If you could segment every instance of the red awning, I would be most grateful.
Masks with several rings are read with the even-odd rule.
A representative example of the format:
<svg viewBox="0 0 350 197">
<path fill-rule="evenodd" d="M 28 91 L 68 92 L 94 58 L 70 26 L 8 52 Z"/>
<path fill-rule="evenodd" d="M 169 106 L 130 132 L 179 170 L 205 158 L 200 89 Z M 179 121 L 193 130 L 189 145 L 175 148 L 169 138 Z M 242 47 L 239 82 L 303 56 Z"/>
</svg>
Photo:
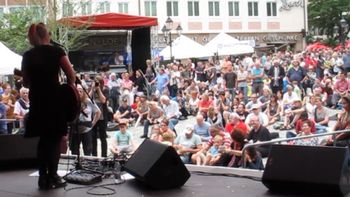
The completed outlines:
<svg viewBox="0 0 350 197">
<path fill-rule="evenodd" d="M 115 13 L 104 13 L 106 14 L 101 14 L 85 16 L 69 17 L 63 18 L 58 21 L 63 24 L 76 27 L 83 26 L 88 26 L 88 29 L 92 29 L 96 30 L 103 29 L 132 29 L 136 28 L 153 26 L 157 26 L 158 24 L 157 18 L 151 17 L 138 16 L 130 15 Z"/>
</svg>

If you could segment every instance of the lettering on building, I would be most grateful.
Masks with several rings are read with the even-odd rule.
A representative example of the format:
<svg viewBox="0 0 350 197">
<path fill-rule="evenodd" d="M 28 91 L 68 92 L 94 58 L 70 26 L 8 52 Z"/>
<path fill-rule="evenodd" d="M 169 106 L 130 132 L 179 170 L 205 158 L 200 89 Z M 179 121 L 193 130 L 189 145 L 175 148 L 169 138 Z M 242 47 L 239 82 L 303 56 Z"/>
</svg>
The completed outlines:
<svg viewBox="0 0 350 197">
<path fill-rule="evenodd" d="M 303 0 L 297 0 L 293 1 L 287 0 L 281 0 L 282 5 L 281 6 L 279 9 L 279 11 L 285 11 L 283 10 L 289 11 L 294 7 L 299 7 L 303 8 L 304 6 Z"/>
</svg>

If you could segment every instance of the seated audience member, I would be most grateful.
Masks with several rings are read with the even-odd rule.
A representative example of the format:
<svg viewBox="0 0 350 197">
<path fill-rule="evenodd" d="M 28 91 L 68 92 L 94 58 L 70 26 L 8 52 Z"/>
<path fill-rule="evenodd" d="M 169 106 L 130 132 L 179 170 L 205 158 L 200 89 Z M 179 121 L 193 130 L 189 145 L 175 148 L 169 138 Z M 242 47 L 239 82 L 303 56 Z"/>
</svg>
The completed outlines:
<svg viewBox="0 0 350 197">
<path fill-rule="evenodd" d="M 265 112 L 267 116 L 269 121 L 269 125 L 273 124 L 280 119 L 281 107 L 278 102 L 277 97 L 276 95 L 272 95 L 270 99 L 270 101 L 267 105 Z"/>
<path fill-rule="evenodd" d="M 180 156 L 181 160 L 186 164 L 191 163 L 191 156 L 196 153 L 202 149 L 202 142 L 199 136 L 193 132 L 193 128 L 186 128 L 185 132 L 177 136 L 174 142 L 174 146 Z"/>
<path fill-rule="evenodd" d="M 169 121 L 167 119 L 163 119 L 159 125 L 160 125 L 159 130 L 155 130 L 157 131 L 157 134 L 153 135 L 152 133 L 151 139 L 156 140 L 154 141 L 162 142 L 163 140 L 163 134 L 167 132 L 172 133 L 175 139 L 176 134 L 175 133 L 175 132 L 170 129 L 168 125 L 169 125 Z M 155 127 L 155 126 L 156 125 L 152 126 Z"/>
<path fill-rule="evenodd" d="M 225 130 L 227 132 L 231 134 L 235 129 L 239 129 L 243 134 L 245 136 L 246 136 L 248 132 L 248 128 L 246 124 L 241 120 L 239 115 L 236 113 L 231 113 L 229 118 L 230 120 L 230 122 L 226 125 Z"/>
<path fill-rule="evenodd" d="M 113 117 L 116 122 L 120 124 L 121 123 L 127 124 L 132 122 L 134 120 L 131 116 L 131 108 L 128 104 L 128 100 L 127 98 L 123 98 L 122 100 L 122 104 L 121 105 L 116 112 Z"/>
<path fill-rule="evenodd" d="M 256 116 L 259 118 L 259 121 L 262 126 L 267 127 L 269 122 L 268 119 L 267 115 L 265 113 L 261 112 L 261 108 L 258 104 L 254 104 L 251 108 L 251 113 L 247 116 L 245 120 L 245 124 L 250 128 L 249 124 L 251 120 L 251 117 Z"/>
<path fill-rule="evenodd" d="M 225 111 L 230 111 L 231 102 L 229 98 L 227 98 L 224 91 L 221 91 L 218 93 L 219 97 L 216 102 L 215 105 L 216 109 L 220 111 L 222 114 Z"/>
<path fill-rule="evenodd" d="M 129 131 L 127 131 L 127 127 L 126 123 L 120 123 L 119 126 L 119 130 L 115 134 L 114 138 L 112 142 L 112 146 L 111 151 L 114 155 L 125 154 L 131 154 L 136 148 L 136 146 L 133 139 L 132 133 Z"/>
<path fill-rule="evenodd" d="M 211 137 L 207 144 L 200 152 L 192 155 L 192 161 L 196 162 L 198 157 L 204 152 L 206 153 L 213 145 L 214 143 L 214 138 L 216 135 L 220 135 L 223 139 L 223 145 L 221 149 L 220 147 L 220 151 L 223 152 L 229 151 L 231 149 L 230 146 L 232 141 L 230 135 L 226 132 L 222 131 L 221 128 L 220 128 L 216 126 L 211 126 L 209 129 L 210 135 Z M 217 165 L 217 163 L 213 163 L 213 165 Z M 219 161 L 221 157 L 217 160 Z"/>
<path fill-rule="evenodd" d="M 186 108 L 186 100 L 183 96 L 181 92 L 176 94 L 178 95 L 176 96 L 175 100 L 178 104 L 179 106 L 179 110 L 181 114 L 182 115 L 178 118 L 181 120 L 183 120 L 187 119 L 187 117 L 189 114 Z"/>
<path fill-rule="evenodd" d="M 252 109 L 253 105 L 257 106 L 261 106 L 261 104 L 259 100 L 258 102 L 258 97 L 256 93 L 253 93 L 252 95 L 251 93 L 250 100 L 245 106 L 245 108 L 249 113 Z"/>
<path fill-rule="evenodd" d="M 176 133 L 175 128 L 175 126 L 178 122 L 179 117 L 181 116 L 181 112 L 179 110 L 179 105 L 176 101 L 170 100 L 168 96 L 164 95 L 163 94 L 160 98 L 160 102 L 161 102 L 165 117 L 168 119 L 169 124 L 169 128 Z"/>
<path fill-rule="evenodd" d="M 216 164 L 216 165 L 220 166 L 235 167 L 239 167 L 242 165 L 241 161 L 242 151 L 243 148 L 246 143 L 245 138 L 245 136 L 242 131 L 238 129 L 234 129 L 231 133 L 230 135 L 232 140 L 231 147 L 231 149 L 225 151 L 222 155 L 220 159 Z"/>
<path fill-rule="evenodd" d="M 141 136 L 139 137 L 143 138 L 147 138 L 148 136 L 148 130 L 150 125 L 159 124 L 164 117 L 163 114 L 164 116 L 163 110 L 158 106 L 157 102 L 151 101 L 152 102 L 148 102 L 149 106 L 149 110 L 147 114 L 147 117 L 144 122 L 144 134 Z"/>
<path fill-rule="evenodd" d="M 245 161 L 246 163 L 245 168 L 252 169 L 260 170 L 264 170 L 264 165 L 261 157 L 259 152 L 258 152 L 254 146 L 250 146 L 252 147 L 248 147 L 245 151 Z"/>
<path fill-rule="evenodd" d="M 174 137 L 173 133 L 167 132 L 166 132 L 162 134 L 162 139 L 161 143 L 165 144 L 169 146 L 173 146 L 175 138 Z"/>
<path fill-rule="evenodd" d="M 237 108 L 235 112 L 239 115 L 241 120 L 244 121 L 245 121 L 246 117 L 250 114 L 245 110 L 245 106 L 244 103 L 240 103 Z"/>
<path fill-rule="evenodd" d="M 214 107 L 210 107 L 208 113 L 207 117 L 207 122 L 211 125 L 216 125 L 220 127 L 223 127 L 223 121 L 221 113 L 216 109 Z"/>
<path fill-rule="evenodd" d="M 222 144 L 223 140 L 222 136 L 218 135 L 214 137 L 214 143 L 212 147 L 206 152 L 205 153 L 205 149 L 203 149 L 199 152 L 198 153 L 196 159 L 196 164 L 199 165 L 212 165 L 215 163 L 217 163 L 220 158 L 222 153 L 220 149 L 221 147 L 222 149 Z"/>
<path fill-rule="evenodd" d="M 204 119 L 203 115 L 197 115 L 196 118 L 196 124 L 194 126 L 194 133 L 200 136 L 201 140 L 204 142 L 209 142 L 207 141 L 211 138 L 209 130 L 210 125 L 209 123 L 204 121 Z"/>
<path fill-rule="evenodd" d="M 143 94 L 139 96 L 139 101 L 136 106 L 136 109 L 134 110 L 135 114 L 134 117 L 137 121 L 138 122 L 142 123 L 141 124 L 146 120 L 147 116 L 149 110 L 147 100 L 147 96 Z"/>
<path fill-rule="evenodd" d="M 316 124 L 316 133 L 322 133 L 327 132 L 329 119 L 329 112 L 326 107 L 325 108 L 321 99 L 321 97 L 316 97 L 315 100 L 316 107 L 315 107 L 313 116 Z"/>
<path fill-rule="evenodd" d="M 209 97 L 207 93 L 203 93 L 205 94 L 202 94 L 201 99 L 198 104 L 199 109 L 199 113 L 205 117 L 206 118 L 207 113 L 210 107 L 213 107 L 213 102 Z"/>
<path fill-rule="evenodd" d="M 301 113 L 305 111 L 305 109 L 302 104 L 302 101 L 298 98 L 296 98 L 293 102 L 293 106 L 290 108 L 286 110 L 285 109 L 285 114 L 283 126 L 281 129 L 284 130 L 286 129 L 289 130 L 295 127 L 296 122 L 300 117 Z"/>
<path fill-rule="evenodd" d="M 289 131 L 288 131 L 286 135 L 288 135 L 285 137 L 289 138 L 294 137 L 301 133 L 302 131 L 302 126 L 305 121 L 310 121 L 311 125 L 311 133 L 315 133 L 316 130 L 315 123 L 312 119 L 309 118 L 307 112 L 305 111 L 303 112 L 302 112 L 298 120 L 296 121 L 295 132 Z"/>
<path fill-rule="evenodd" d="M 317 137 L 313 137 L 315 138 L 308 138 L 300 139 L 289 142 L 290 145 L 296 145 L 311 146 L 315 146 L 319 145 L 319 142 Z M 311 130 L 312 126 L 312 122 L 310 120 L 306 120 L 302 122 L 301 132 L 296 136 L 303 136 L 310 135 L 312 134 Z"/>
<path fill-rule="evenodd" d="M 200 100 L 199 100 L 198 96 L 198 92 L 194 91 L 193 92 L 192 90 L 191 95 L 187 104 L 186 105 L 187 110 L 190 114 L 195 116 L 196 114 L 197 116 L 198 110 L 198 104 Z"/>
<path fill-rule="evenodd" d="M 258 116 L 254 115 L 253 115 L 250 120 L 250 122 L 251 128 L 252 128 L 247 137 L 247 142 L 252 141 L 253 143 L 265 141 L 269 141 L 271 140 L 271 136 L 269 130 L 260 123 L 259 118 Z M 257 147 L 257 149 L 260 153 L 262 157 L 267 157 L 269 152 L 270 146 L 261 146 Z"/>
</svg>

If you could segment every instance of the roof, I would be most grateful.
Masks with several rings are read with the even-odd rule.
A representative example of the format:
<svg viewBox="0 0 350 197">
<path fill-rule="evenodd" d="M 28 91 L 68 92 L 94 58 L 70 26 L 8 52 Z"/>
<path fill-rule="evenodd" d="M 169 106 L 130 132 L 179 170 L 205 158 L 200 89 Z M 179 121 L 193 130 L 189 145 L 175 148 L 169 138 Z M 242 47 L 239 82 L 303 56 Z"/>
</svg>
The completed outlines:
<svg viewBox="0 0 350 197">
<path fill-rule="evenodd" d="M 58 22 L 66 25 L 75 27 L 86 26 L 90 29 L 96 29 L 94 30 L 103 29 L 133 29 L 142 27 L 157 26 L 158 24 L 157 18 L 151 17 L 138 16 L 116 13 L 106 13 L 102 14 L 98 14 L 94 15 L 82 16 L 71 17 L 61 18 Z"/>
</svg>

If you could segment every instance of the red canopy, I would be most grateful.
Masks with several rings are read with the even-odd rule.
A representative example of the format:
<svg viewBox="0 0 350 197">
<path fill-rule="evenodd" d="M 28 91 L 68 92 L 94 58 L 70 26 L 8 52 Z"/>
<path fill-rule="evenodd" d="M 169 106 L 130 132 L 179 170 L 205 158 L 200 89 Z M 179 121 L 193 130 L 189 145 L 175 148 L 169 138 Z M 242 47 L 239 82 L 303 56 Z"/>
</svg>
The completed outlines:
<svg viewBox="0 0 350 197">
<path fill-rule="evenodd" d="M 317 42 L 312 44 L 311 44 L 306 47 L 306 51 L 314 51 L 325 50 L 329 49 L 329 47 L 319 42 Z"/>
<path fill-rule="evenodd" d="M 63 24 L 76 27 L 83 26 L 88 26 L 88 29 L 97 29 L 95 30 L 102 29 L 132 29 L 141 27 L 158 26 L 157 18 L 151 17 L 137 16 L 115 13 L 104 13 L 106 14 L 101 14 L 85 16 L 69 17 L 63 18 L 58 21 Z"/>
</svg>

